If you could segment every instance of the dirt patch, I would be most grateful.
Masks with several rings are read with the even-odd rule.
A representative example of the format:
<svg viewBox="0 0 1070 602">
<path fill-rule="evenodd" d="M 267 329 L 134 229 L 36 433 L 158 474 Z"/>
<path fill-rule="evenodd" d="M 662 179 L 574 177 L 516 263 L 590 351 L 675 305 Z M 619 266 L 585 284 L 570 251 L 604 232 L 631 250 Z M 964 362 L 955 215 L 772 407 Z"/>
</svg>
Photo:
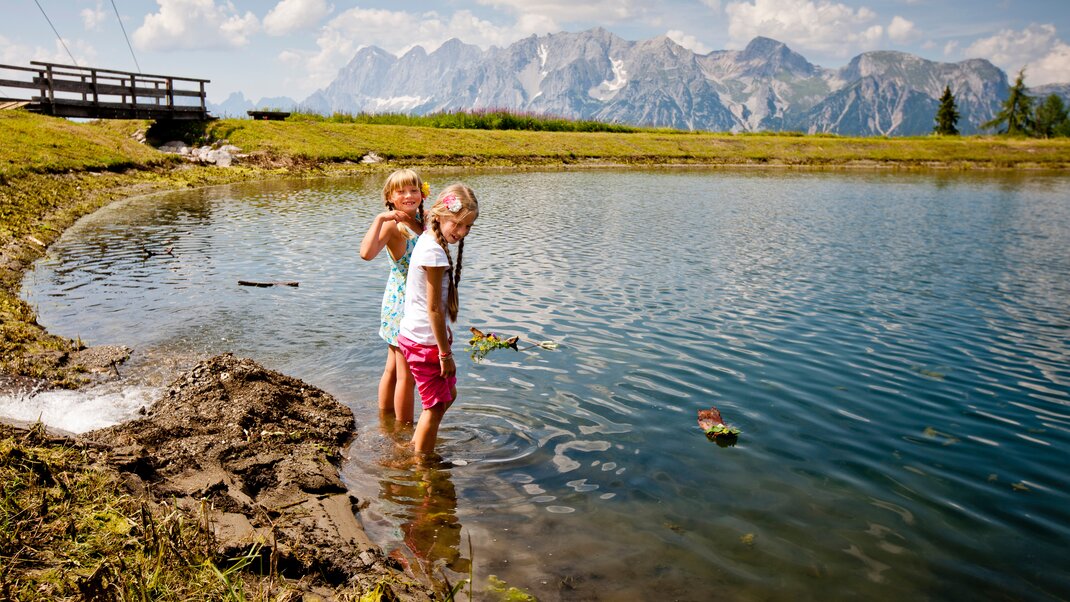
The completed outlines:
<svg viewBox="0 0 1070 602">
<path fill-rule="evenodd" d="M 233 557 L 261 549 L 282 576 L 329 588 L 352 586 L 366 592 L 387 581 L 397 600 L 430 600 L 434 592 L 405 575 L 401 566 L 368 539 L 357 516 L 357 500 L 349 494 L 338 473 L 341 448 L 356 434 L 352 411 L 325 392 L 299 380 L 261 367 L 251 360 L 225 354 L 204 361 L 174 381 L 165 395 L 150 407 L 143 418 L 85 434 L 83 438 L 110 448 L 108 461 L 124 474 L 131 490 L 157 502 L 166 502 L 193 515 L 207 504 L 221 554 Z"/>
</svg>

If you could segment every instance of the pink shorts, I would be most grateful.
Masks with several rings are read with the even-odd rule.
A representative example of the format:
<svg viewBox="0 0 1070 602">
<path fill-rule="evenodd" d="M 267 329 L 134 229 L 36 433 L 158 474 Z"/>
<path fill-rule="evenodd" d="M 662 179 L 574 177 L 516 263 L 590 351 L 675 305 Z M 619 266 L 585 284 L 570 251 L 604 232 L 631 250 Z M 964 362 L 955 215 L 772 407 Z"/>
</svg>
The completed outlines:
<svg viewBox="0 0 1070 602">
<path fill-rule="evenodd" d="M 445 378 L 441 374 L 438 345 L 425 345 L 414 342 L 399 334 L 397 341 L 417 385 L 421 400 L 421 404 L 424 409 L 428 409 L 439 403 L 451 403 L 454 399 L 454 395 L 450 392 L 456 383 L 456 376 Z"/>
</svg>

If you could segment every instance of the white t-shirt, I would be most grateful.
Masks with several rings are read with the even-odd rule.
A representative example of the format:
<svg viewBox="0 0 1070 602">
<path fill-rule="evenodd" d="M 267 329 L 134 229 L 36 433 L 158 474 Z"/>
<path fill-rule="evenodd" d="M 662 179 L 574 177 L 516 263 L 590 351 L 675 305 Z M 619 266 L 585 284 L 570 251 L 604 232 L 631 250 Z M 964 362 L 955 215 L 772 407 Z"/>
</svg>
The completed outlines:
<svg viewBox="0 0 1070 602">
<path fill-rule="evenodd" d="M 432 330 L 428 314 L 427 277 L 424 267 L 448 267 L 449 263 L 446 253 L 436 240 L 433 233 L 429 229 L 419 237 L 411 256 L 406 286 L 404 311 L 400 326 L 400 334 L 410 340 L 425 345 L 433 345 L 437 343 Z M 441 306 L 445 312 L 447 306 L 448 288 L 447 271 L 443 270 L 441 293 Z M 447 331 L 449 327 L 447 319 Z"/>
</svg>

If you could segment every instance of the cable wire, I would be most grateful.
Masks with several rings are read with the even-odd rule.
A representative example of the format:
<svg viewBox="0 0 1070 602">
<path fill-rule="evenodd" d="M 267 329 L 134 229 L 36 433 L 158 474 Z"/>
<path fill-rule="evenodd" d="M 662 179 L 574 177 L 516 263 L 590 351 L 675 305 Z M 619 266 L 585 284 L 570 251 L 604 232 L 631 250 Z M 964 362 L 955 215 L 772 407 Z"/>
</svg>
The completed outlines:
<svg viewBox="0 0 1070 602">
<path fill-rule="evenodd" d="M 75 66 L 79 66 L 77 61 L 58 32 L 50 19 L 38 0 L 34 0 L 40 10 L 48 22 L 50 26 L 71 59 Z"/>
<path fill-rule="evenodd" d="M 141 69 L 133 49 L 121 18 L 118 11 L 114 0 L 111 0 L 111 2 L 125 39 L 139 74 L 143 72 Z"/>
</svg>

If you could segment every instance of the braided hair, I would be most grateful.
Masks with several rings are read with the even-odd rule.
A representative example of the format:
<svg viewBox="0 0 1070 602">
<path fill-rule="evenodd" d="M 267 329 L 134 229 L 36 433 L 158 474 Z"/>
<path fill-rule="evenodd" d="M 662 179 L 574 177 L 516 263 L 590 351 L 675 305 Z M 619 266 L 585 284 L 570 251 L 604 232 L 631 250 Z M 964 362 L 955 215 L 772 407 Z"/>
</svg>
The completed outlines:
<svg viewBox="0 0 1070 602">
<path fill-rule="evenodd" d="M 419 189 L 424 190 L 424 184 L 417 173 L 411 169 L 400 169 L 391 173 L 388 177 L 384 185 L 382 192 L 384 206 L 391 210 L 395 210 L 396 208 L 390 199 L 393 192 L 406 186 L 414 186 Z M 422 202 L 417 209 L 416 220 L 422 223 L 425 219 L 423 204 Z"/>
<path fill-rule="evenodd" d="M 471 211 L 478 215 L 478 203 L 474 192 L 467 186 L 459 183 L 448 186 L 441 192 L 429 211 L 429 220 L 430 228 L 436 240 L 446 253 L 448 262 L 447 277 L 447 308 L 448 316 L 451 322 L 456 321 L 459 306 L 458 289 L 461 274 L 464 244 L 464 238 L 458 242 L 458 253 L 455 263 L 451 255 L 447 242 L 441 230 L 441 219 L 466 217 Z M 454 212 L 447 207 L 446 199 L 450 199 L 450 205 L 459 202 L 460 208 Z"/>
</svg>

